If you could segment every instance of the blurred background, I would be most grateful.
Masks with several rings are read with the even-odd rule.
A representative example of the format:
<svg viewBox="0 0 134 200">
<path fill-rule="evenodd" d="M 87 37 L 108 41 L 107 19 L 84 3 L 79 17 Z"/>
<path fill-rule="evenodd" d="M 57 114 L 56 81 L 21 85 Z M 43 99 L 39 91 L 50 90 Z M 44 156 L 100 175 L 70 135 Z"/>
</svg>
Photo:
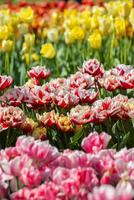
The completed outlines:
<svg viewBox="0 0 134 200">
<path fill-rule="evenodd" d="M 24 0 L 0 0 L 0 4 L 3 4 L 3 3 L 17 3 L 21 1 L 23 2 Z M 52 1 L 56 1 L 56 0 L 25 0 L 25 2 L 34 2 L 35 3 L 35 2 L 52 2 Z M 104 1 L 104 0 L 94 0 L 95 3 L 99 2 Z M 110 0 L 105 0 L 105 2 L 111 1 Z M 80 1 L 80 0 L 74 0 L 74 1 Z M 115 1 L 116 2 L 116 0 Z M 57 0 L 58 1 L 58 0 Z"/>
</svg>

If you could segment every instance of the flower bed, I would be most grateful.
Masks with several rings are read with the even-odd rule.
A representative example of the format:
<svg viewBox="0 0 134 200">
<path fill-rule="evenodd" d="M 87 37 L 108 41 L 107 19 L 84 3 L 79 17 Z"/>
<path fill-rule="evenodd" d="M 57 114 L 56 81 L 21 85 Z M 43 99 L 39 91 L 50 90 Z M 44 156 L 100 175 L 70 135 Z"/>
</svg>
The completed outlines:
<svg viewBox="0 0 134 200">
<path fill-rule="evenodd" d="M 3 5 L 0 9 L 0 131 L 0 199 L 11 200 L 121 200 L 134 200 L 134 163 L 133 159 L 134 135 L 134 56 L 133 40 L 134 26 L 134 10 L 132 1 L 122 1 L 111 1 L 107 3 L 101 1 L 99 5 L 95 5 L 93 1 L 82 1 L 82 4 L 71 2 L 30 3 L 22 2 L 15 4 Z"/>
<path fill-rule="evenodd" d="M 82 142 L 82 148 L 86 151 L 77 151 L 79 150 L 72 151 L 68 149 L 61 153 L 56 148 L 51 146 L 47 141 L 42 142 L 38 140 L 35 141 L 32 137 L 23 136 L 18 138 L 15 147 L 5 149 L 0 151 L 0 158 L 1 166 L 0 170 L 1 178 L 1 183 L 0 198 L 7 198 L 13 200 L 36 200 L 49 199 L 53 200 L 68 199 L 94 200 L 96 199 L 101 200 L 102 198 L 105 200 L 111 199 L 112 200 L 131 200 L 134 196 L 133 173 L 134 169 L 133 164 L 133 153 L 134 149 L 127 150 L 126 147 L 118 152 L 112 149 L 106 149 L 110 136 L 103 132 L 99 135 L 97 132 L 93 132 L 86 138 Z"/>
</svg>

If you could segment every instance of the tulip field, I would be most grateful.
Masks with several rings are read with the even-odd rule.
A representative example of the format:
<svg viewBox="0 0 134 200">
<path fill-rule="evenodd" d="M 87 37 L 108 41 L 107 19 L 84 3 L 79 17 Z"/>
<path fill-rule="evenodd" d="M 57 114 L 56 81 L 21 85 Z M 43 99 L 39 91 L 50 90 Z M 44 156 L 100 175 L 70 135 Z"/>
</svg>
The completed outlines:
<svg viewBox="0 0 134 200">
<path fill-rule="evenodd" d="M 0 8 L 0 200 L 134 200 L 134 0 L 103 1 L 83 0 L 79 3 L 75 1 L 58 1 L 9 1 L 1 3 Z"/>
</svg>

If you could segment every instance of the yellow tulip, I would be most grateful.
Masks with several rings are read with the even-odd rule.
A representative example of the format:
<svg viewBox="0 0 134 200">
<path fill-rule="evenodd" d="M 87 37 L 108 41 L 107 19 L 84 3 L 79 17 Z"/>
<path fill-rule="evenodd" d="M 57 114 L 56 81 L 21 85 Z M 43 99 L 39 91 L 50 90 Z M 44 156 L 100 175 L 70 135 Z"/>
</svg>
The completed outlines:
<svg viewBox="0 0 134 200">
<path fill-rule="evenodd" d="M 30 7 L 25 7 L 27 8 L 22 8 L 18 14 L 20 21 L 26 23 L 32 23 L 32 22 L 34 18 L 34 12 L 32 8 Z"/>
<path fill-rule="evenodd" d="M 129 16 L 131 9 L 131 7 L 129 3 L 127 2 L 122 2 L 121 4 L 120 2 L 119 13 L 120 16 L 125 18 Z"/>
<path fill-rule="evenodd" d="M 59 128 L 64 132 L 68 132 L 73 130 L 73 128 L 70 118 L 68 116 L 60 115 L 57 119 L 57 123 Z"/>
<path fill-rule="evenodd" d="M 63 22 L 63 13 L 59 11 L 54 11 L 51 16 L 51 24 L 52 26 L 56 26 L 61 23 Z"/>
<path fill-rule="evenodd" d="M 85 32 L 84 31 L 81 27 L 77 26 L 73 28 L 71 32 L 71 37 L 75 40 L 83 40 L 85 36 Z"/>
<path fill-rule="evenodd" d="M 7 26 L 5 24 L 4 26 L 0 26 L 0 40 L 6 40 L 7 39 L 9 35 L 9 31 Z"/>
<path fill-rule="evenodd" d="M 30 57 L 29 53 L 25 53 L 22 57 L 22 61 L 23 59 L 28 66 L 30 63 Z"/>
<path fill-rule="evenodd" d="M 34 61 L 38 61 L 39 59 L 39 55 L 35 53 L 33 53 L 32 56 L 32 60 Z"/>
<path fill-rule="evenodd" d="M 115 30 L 117 35 L 120 36 L 124 36 L 126 33 L 126 23 L 124 19 L 122 18 L 116 18 L 115 21 Z"/>
<path fill-rule="evenodd" d="M 29 48 L 26 43 L 25 41 L 22 46 L 22 52 L 25 53 L 29 50 Z"/>
<path fill-rule="evenodd" d="M 99 16 L 104 14 L 105 12 L 105 8 L 97 6 L 93 6 L 92 11 L 92 12 L 94 15 L 98 15 Z"/>
<path fill-rule="evenodd" d="M 88 10 L 87 10 L 83 11 L 83 12 L 79 14 L 79 23 L 82 28 L 86 30 L 89 30 L 91 26 L 91 12 Z"/>
<path fill-rule="evenodd" d="M 41 34 L 43 38 L 47 38 L 47 28 L 43 28 L 42 33 Z"/>
<path fill-rule="evenodd" d="M 35 35 L 33 34 L 28 33 L 24 35 L 24 39 L 26 44 L 28 48 L 30 48 L 34 45 L 35 39 Z"/>
<path fill-rule="evenodd" d="M 73 38 L 70 30 L 66 30 L 68 31 L 65 31 L 64 36 L 66 45 L 67 44 L 72 44 L 74 42 L 74 38 Z"/>
<path fill-rule="evenodd" d="M 33 132 L 32 135 L 35 139 L 38 139 L 42 137 L 46 137 L 47 131 L 48 130 L 44 127 L 36 127 Z"/>
<path fill-rule="evenodd" d="M 80 13 L 80 17 L 88 19 L 86 18 L 89 18 L 91 15 L 91 11 L 88 9 L 85 10 Z"/>
<path fill-rule="evenodd" d="M 13 46 L 13 41 L 9 40 L 3 40 L 2 43 L 2 50 L 6 52 L 10 52 L 12 50 Z"/>
<path fill-rule="evenodd" d="M 70 17 L 66 20 L 65 20 L 63 25 L 65 29 L 72 29 L 74 27 L 79 25 L 79 20 L 75 17 Z"/>
<path fill-rule="evenodd" d="M 104 35 L 111 34 L 109 33 L 113 32 L 114 28 L 113 17 L 111 16 L 105 15 L 100 17 L 99 18 L 99 28 L 100 32 Z"/>
<path fill-rule="evenodd" d="M 93 15 L 91 18 L 91 29 L 95 29 L 99 27 L 98 15 L 97 17 L 97 15 Z"/>
<path fill-rule="evenodd" d="M 134 8 L 132 8 L 129 16 L 129 21 L 132 26 L 132 27 L 134 31 Z"/>
<path fill-rule="evenodd" d="M 22 35 L 28 33 L 28 24 L 26 23 L 22 23 L 17 25 L 19 26 L 17 27 L 20 35 Z"/>
<path fill-rule="evenodd" d="M 51 43 L 47 43 L 42 45 L 40 53 L 41 53 L 43 57 L 50 59 L 54 58 L 56 54 L 56 53 L 55 49 Z"/>
<path fill-rule="evenodd" d="M 53 12 L 51 18 L 51 20 L 53 24 L 57 24 L 58 18 L 58 12 Z"/>
<path fill-rule="evenodd" d="M 102 37 L 100 33 L 99 32 L 95 32 L 90 35 L 88 40 L 90 45 L 93 49 L 99 49 L 101 47 L 102 43 Z"/>
<path fill-rule="evenodd" d="M 8 25 L 10 23 L 11 25 L 11 15 L 9 9 L 0 9 L 0 25 Z"/>
<path fill-rule="evenodd" d="M 105 6 L 109 15 L 112 15 L 114 17 L 118 15 L 119 14 L 119 10 L 118 12 L 119 8 L 119 6 L 120 4 L 118 0 L 115 4 L 115 1 L 110 1 L 110 2 L 105 4 Z"/>
<path fill-rule="evenodd" d="M 65 9 L 64 12 L 64 17 L 66 18 L 70 17 L 74 17 L 77 16 L 78 11 L 75 9 Z"/>
<path fill-rule="evenodd" d="M 12 13 L 11 17 L 11 21 L 13 26 L 17 26 L 19 22 L 19 18 L 17 14 L 16 13 Z"/>
</svg>

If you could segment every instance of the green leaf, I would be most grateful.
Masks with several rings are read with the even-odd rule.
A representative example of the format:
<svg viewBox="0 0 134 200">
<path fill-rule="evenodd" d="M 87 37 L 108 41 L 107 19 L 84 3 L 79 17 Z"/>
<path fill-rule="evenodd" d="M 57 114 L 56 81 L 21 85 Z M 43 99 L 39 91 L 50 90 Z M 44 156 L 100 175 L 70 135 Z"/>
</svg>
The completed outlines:
<svg viewBox="0 0 134 200">
<path fill-rule="evenodd" d="M 119 150 L 120 149 L 126 146 L 130 136 L 130 132 L 128 132 L 123 138 L 119 146 Z"/>
<path fill-rule="evenodd" d="M 83 134 L 83 129 L 81 129 L 77 131 L 71 139 L 71 144 L 74 145 L 72 144 L 77 144 L 80 139 L 81 139 L 84 133 Z"/>
<path fill-rule="evenodd" d="M 115 144 L 110 148 L 115 149 L 116 149 L 118 145 L 117 143 Z"/>
</svg>

